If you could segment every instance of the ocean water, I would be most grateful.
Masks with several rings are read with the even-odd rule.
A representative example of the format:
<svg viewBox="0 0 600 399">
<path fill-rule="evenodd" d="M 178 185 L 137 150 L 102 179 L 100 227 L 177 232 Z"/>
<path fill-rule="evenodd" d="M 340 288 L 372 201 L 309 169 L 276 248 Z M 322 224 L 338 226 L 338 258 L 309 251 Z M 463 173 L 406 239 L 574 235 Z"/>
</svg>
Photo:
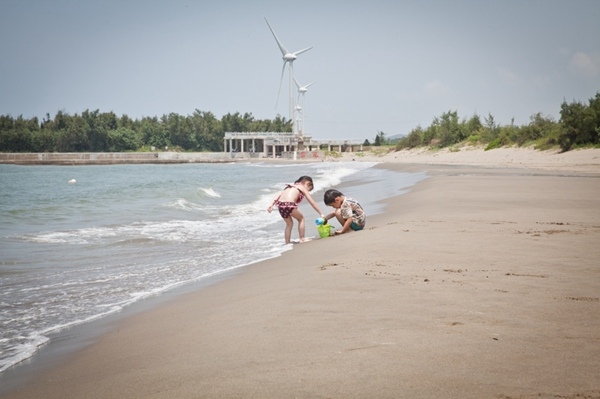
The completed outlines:
<svg viewBox="0 0 600 399">
<path fill-rule="evenodd" d="M 370 215 L 384 211 L 379 201 L 402 193 L 427 176 L 423 174 L 393 172 L 366 162 L 324 162 L 289 164 L 258 163 L 152 165 L 71 166 L 30 166 L 0 165 L 0 373 L 30 357 L 58 331 L 112 314 L 140 300 L 281 254 L 294 246 L 284 244 L 282 222 L 276 209 L 271 215 L 265 210 L 277 192 L 302 175 L 312 176 L 316 184 L 312 194 L 324 213 L 330 211 L 322 202 L 324 190 L 344 184 L 344 194 L 358 199 Z M 311 222 L 318 216 L 305 199 L 300 208 L 307 218 L 306 236 L 318 238 L 316 226 Z M 295 228 L 291 238 L 298 238 Z"/>
</svg>

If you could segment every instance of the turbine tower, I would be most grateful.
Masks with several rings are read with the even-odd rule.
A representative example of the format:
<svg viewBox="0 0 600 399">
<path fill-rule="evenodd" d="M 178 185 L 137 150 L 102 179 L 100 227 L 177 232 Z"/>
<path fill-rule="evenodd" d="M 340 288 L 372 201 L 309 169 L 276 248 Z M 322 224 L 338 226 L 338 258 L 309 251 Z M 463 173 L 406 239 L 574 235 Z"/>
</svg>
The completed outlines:
<svg viewBox="0 0 600 399">
<path fill-rule="evenodd" d="M 301 108 L 302 116 L 302 134 L 306 133 L 305 132 L 305 95 L 308 90 L 308 87 L 315 83 L 314 81 L 310 83 L 307 85 L 303 86 L 299 84 L 295 77 L 293 77 L 295 83 L 297 87 L 298 93 L 298 98 L 297 102 L 299 103 L 300 99 L 300 96 L 302 96 L 302 104 Z"/>
<path fill-rule="evenodd" d="M 294 106 L 293 83 L 293 63 L 297 58 L 300 54 L 312 49 L 312 46 L 295 52 L 289 52 L 283 45 L 275 33 L 265 16 L 266 22 L 275 39 L 282 54 L 283 64 L 277 101 L 278 102 L 280 92 L 286 64 L 288 65 L 289 79 L 289 111 L 290 119 L 294 124 Z"/>
<path fill-rule="evenodd" d="M 296 113 L 295 119 L 296 127 L 296 133 L 299 137 L 302 136 L 303 136 L 303 130 L 300 129 L 300 123 L 301 119 L 303 122 L 303 118 L 304 116 L 302 112 L 302 118 L 300 118 L 300 112 L 302 111 L 302 107 L 300 105 L 296 105 L 295 109 Z"/>
</svg>

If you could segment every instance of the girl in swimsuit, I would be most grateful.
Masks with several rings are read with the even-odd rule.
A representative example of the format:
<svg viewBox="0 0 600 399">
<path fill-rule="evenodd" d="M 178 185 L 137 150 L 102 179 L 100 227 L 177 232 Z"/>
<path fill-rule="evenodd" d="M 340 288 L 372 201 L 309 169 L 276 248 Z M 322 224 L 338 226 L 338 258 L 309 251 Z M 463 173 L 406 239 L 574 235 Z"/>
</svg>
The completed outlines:
<svg viewBox="0 0 600 399">
<path fill-rule="evenodd" d="M 322 218 L 324 216 L 316 203 L 312 198 L 309 193 L 314 187 L 312 178 L 308 176 L 301 176 L 294 184 L 288 185 L 280 192 L 277 195 L 267 210 L 270 214 L 275 205 L 278 209 L 280 214 L 286 224 L 284 235 L 286 244 L 291 243 L 291 236 L 293 225 L 293 219 L 298 220 L 298 229 L 300 242 L 310 241 L 305 238 L 305 218 L 298 208 L 298 204 L 305 198 Z"/>
</svg>

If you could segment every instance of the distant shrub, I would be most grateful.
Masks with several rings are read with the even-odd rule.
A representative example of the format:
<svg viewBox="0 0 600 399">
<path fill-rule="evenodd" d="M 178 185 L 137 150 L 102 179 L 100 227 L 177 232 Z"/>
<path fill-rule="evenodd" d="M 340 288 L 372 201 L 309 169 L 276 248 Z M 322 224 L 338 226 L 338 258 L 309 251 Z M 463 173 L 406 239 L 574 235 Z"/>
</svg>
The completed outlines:
<svg viewBox="0 0 600 399">
<path fill-rule="evenodd" d="M 473 145 L 477 145 L 481 140 L 481 136 L 477 134 L 473 135 L 470 135 L 466 140 L 468 144 Z"/>
<path fill-rule="evenodd" d="M 501 139 L 499 138 L 497 138 L 492 141 L 485 147 L 485 151 L 486 151 L 502 147 Z"/>
<path fill-rule="evenodd" d="M 384 146 L 380 146 L 382 147 L 373 147 L 371 150 L 372 154 L 376 156 L 382 156 L 387 154 L 390 152 L 394 151 L 394 147 Z"/>
<path fill-rule="evenodd" d="M 399 140 L 396 146 L 397 150 L 408 148 L 408 149 L 420 146 L 423 144 L 423 129 L 419 126 L 412 130 L 409 135 Z"/>
<path fill-rule="evenodd" d="M 340 152 L 334 151 L 325 151 L 325 157 L 339 158 L 343 156 L 342 155 Z"/>
</svg>

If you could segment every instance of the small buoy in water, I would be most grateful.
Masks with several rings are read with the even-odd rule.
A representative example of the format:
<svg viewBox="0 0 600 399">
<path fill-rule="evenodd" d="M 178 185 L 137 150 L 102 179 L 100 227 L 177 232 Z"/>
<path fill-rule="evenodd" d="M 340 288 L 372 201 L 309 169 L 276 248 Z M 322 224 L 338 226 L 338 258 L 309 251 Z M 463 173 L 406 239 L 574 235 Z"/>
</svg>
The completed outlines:
<svg viewBox="0 0 600 399">
<path fill-rule="evenodd" d="M 73 184 L 77 182 L 76 181 L 75 179 L 72 179 L 68 181 L 69 184 Z"/>
</svg>

